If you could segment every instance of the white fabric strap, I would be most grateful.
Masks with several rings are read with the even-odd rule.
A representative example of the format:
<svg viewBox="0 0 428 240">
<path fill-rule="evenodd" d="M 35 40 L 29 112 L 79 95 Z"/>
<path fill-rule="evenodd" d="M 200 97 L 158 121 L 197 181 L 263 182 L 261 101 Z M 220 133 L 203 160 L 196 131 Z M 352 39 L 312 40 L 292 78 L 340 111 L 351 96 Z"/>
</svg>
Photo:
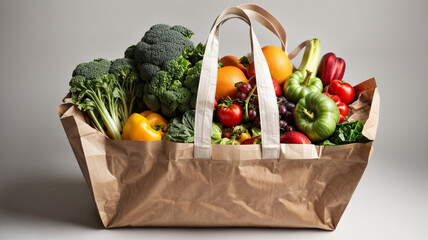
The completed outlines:
<svg viewBox="0 0 428 240">
<path fill-rule="evenodd" d="M 229 15 L 236 15 L 246 20 L 250 27 L 251 50 L 254 57 L 259 107 L 262 138 L 262 157 L 265 159 L 274 159 L 279 158 L 280 150 L 280 144 L 279 117 L 276 97 L 273 86 L 270 72 L 259 43 L 253 30 L 251 18 L 246 11 L 238 7 L 231 7 L 224 10 L 217 18 L 211 30 L 208 38 L 202 66 L 197 98 L 194 135 L 195 139 L 194 144 L 194 158 L 201 159 L 211 159 L 211 131 L 213 115 L 213 109 L 217 79 L 217 73 L 219 45 L 219 32 L 220 26 L 224 23 L 223 18 Z"/>
</svg>

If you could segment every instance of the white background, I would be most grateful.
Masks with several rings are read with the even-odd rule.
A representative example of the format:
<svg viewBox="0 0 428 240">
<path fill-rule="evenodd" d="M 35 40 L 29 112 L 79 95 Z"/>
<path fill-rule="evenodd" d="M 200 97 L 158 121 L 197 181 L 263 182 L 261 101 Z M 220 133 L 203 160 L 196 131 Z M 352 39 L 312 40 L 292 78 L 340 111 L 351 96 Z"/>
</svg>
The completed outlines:
<svg viewBox="0 0 428 240">
<path fill-rule="evenodd" d="M 287 30 L 289 51 L 306 39 L 321 38 L 322 54 L 332 51 L 346 60 L 347 67 L 344 79 L 354 85 L 371 77 L 376 77 L 381 98 L 381 114 L 374 152 L 364 175 L 336 230 L 332 232 L 318 230 L 233 228 L 212 229 L 168 228 L 103 229 L 90 194 L 57 116 L 56 108 L 67 92 L 72 70 L 78 63 L 100 57 L 111 59 L 121 57 L 128 46 L 137 43 L 149 27 L 156 23 L 181 24 L 194 30 L 193 42 L 204 42 L 214 19 L 226 7 L 241 4 L 245 1 L 72 1 L 24 1 L 0 0 L 0 227 L 0 239 L 188 239 L 410 239 L 427 239 L 428 160 L 426 92 L 428 88 L 426 73 L 427 69 L 428 1 L 254 1 L 275 15 Z M 250 51 L 247 26 L 240 22 L 228 22 L 221 31 L 221 54 L 241 56 Z M 258 26 L 256 32 L 262 45 L 279 43 L 272 34 Z"/>
</svg>

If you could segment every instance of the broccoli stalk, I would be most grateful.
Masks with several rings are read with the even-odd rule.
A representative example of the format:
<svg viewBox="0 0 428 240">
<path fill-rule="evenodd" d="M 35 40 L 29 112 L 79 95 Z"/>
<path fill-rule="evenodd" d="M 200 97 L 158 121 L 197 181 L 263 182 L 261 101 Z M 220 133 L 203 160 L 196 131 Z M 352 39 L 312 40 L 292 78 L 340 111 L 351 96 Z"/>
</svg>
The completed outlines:
<svg viewBox="0 0 428 240">
<path fill-rule="evenodd" d="M 97 59 L 91 62 L 79 64 L 73 72 L 73 76 L 69 83 L 72 100 L 81 110 L 87 112 L 95 126 L 99 130 L 108 137 L 118 140 L 122 139 L 121 134 L 122 128 L 129 117 L 133 112 L 134 104 L 137 99 L 137 86 L 140 82 L 139 75 L 133 59 L 123 58 L 111 62 L 104 59 Z"/>
<path fill-rule="evenodd" d="M 88 113 L 97 128 L 106 135 L 106 133 L 103 128 L 96 115 L 97 111 L 104 125 L 107 129 L 107 135 L 110 135 L 114 139 L 121 140 L 120 130 L 121 132 L 120 122 L 116 121 L 118 120 L 116 109 L 114 106 L 115 102 L 114 95 L 115 90 L 110 88 L 113 86 L 112 82 L 115 78 L 114 75 L 107 74 L 109 75 L 104 75 L 99 78 L 92 80 L 86 78 L 82 76 L 76 76 L 71 79 L 70 84 L 70 91 L 72 95 L 72 101 L 79 106 L 78 108 Z"/>
</svg>

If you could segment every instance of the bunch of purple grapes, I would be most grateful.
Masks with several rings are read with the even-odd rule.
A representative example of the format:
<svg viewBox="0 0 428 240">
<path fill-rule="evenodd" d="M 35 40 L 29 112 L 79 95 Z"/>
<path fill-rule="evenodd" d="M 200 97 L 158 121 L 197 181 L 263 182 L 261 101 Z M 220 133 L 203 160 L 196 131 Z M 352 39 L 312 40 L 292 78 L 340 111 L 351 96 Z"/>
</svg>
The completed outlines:
<svg viewBox="0 0 428 240">
<path fill-rule="evenodd" d="M 295 106 L 296 105 L 292 102 L 287 100 L 284 96 L 277 97 L 279 116 L 280 120 L 279 121 L 279 126 L 281 130 L 281 134 L 285 132 L 294 131 L 296 131 L 296 128 L 294 124 L 294 118 L 293 113 Z"/>
<path fill-rule="evenodd" d="M 279 120 L 279 126 L 281 130 L 281 134 L 285 132 L 292 131 L 296 130 L 294 123 L 293 111 L 296 105 L 292 102 L 287 100 L 284 96 L 277 97 L 280 122 Z M 247 121 L 252 122 L 255 126 L 260 128 L 260 118 L 258 108 L 258 99 L 257 95 L 253 95 L 249 100 L 248 109 L 248 117 Z M 243 83 L 238 86 L 238 91 L 236 94 L 235 98 L 240 100 L 245 101 L 252 90 L 252 86 L 248 83 Z"/>
</svg>

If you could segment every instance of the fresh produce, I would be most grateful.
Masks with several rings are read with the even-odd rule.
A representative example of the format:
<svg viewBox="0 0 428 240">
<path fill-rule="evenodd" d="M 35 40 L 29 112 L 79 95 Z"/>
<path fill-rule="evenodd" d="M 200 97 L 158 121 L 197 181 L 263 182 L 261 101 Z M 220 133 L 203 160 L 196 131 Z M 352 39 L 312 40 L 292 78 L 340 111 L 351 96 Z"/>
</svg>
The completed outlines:
<svg viewBox="0 0 428 240">
<path fill-rule="evenodd" d="M 311 144 L 311 142 L 307 136 L 300 132 L 296 131 L 291 131 L 283 133 L 280 137 L 280 141 L 281 143 L 298 144 Z"/>
<path fill-rule="evenodd" d="M 316 38 L 315 38 L 311 40 L 310 39 L 308 47 L 307 45 L 300 65 L 298 69 L 298 71 L 304 73 L 308 71 L 310 71 L 310 78 L 312 78 L 316 76 L 320 59 L 321 51 L 320 40 Z"/>
<path fill-rule="evenodd" d="M 309 45 L 307 45 L 300 65 L 297 71 L 295 71 L 285 83 L 283 87 L 283 91 L 285 96 L 291 101 L 297 103 L 300 99 L 306 95 L 311 92 L 322 92 L 323 88 L 322 82 L 319 78 L 315 77 L 317 71 L 320 55 L 320 40 L 316 38 L 309 41 Z"/>
<path fill-rule="evenodd" d="M 182 117 L 176 117 L 172 119 L 169 123 L 169 126 L 166 133 L 166 139 L 171 141 L 174 142 L 189 143 L 193 143 L 194 141 L 194 134 L 195 114 L 195 110 L 189 110 L 184 113 Z"/>
<path fill-rule="evenodd" d="M 244 145 L 255 144 L 259 144 L 261 143 L 260 136 L 257 136 L 249 139 L 247 139 L 240 144 Z"/>
<path fill-rule="evenodd" d="M 240 59 L 237 58 L 237 57 L 230 55 L 228 55 L 223 57 L 218 61 L 221 62 L 223 67 L 229 66 L 233 66 L 239 68 L 245 75 L 247 71 L 247 69 L 242 63 L 241 65 Z"/>
<path fill-rule="evenodd" d="M 278 82 L 274 80 L 276 79 L 272 79 L 272 81 L 274 88 L 275 94 L 277 97 L 282 96 L 282 91 L 281 86 L 277 83 Z M 253 88 L 256 84 L 256 77 L 254 76 L 252 76 L 248 81 L 248 82 Z M 257 94 L 257 90 L 255 90 L 254 94 Z"/>
<path fill-rule="evenodd" d="M 138 43 L 127 48 L 124 57 L 111 61 L 100 58 L 93 61 L 79 64 L 74 70 L 69 84 L 72 100 L 76 104 L 91 117 L 94 126 L 106 136 L 115 139 L 147 141 L 166 139 L 175 142 L 190 143 L 194 141 L 194 128 L 196 100 L 205 49 L 205 45 L 200 43 L 196 47 L 190 39 L 194 33 L 189 29 L 178 25 L 155 24 L 149 29 Z M 325 55 L 319 68 L 320 52 L 320 40 L 316 38 L 305 42 L 306 48 L 299 68 L 293 74 L 291 64 L 287 54 L 278 47 L 269 45 L 261 48 L 268 65 L 277 101 L 279 126 L 281 134 L 280 141 L 284 143 L 310 144 L 311 142 L 328 145 L 367 141 L 361 133 L 362 123 L 344 124 L 349 112 L 348 104 L 355 100 L 355 90 L 348 84 L 331 78 L 342 78 L 345 65 L 344 61 L 331 53 Z M 211 134 L 211 143 L 216 144 L 261 144 L 260 117 L 254 63 L 250 63 L 247 57 L 238 58 L 228 54 L 219 60 L 214 108 L 215 112 Z M 328 81 L 330 85 L 322 95 L 323 81 Z M 323 79 L 316 78 L 318 69 Z"/>
<path fill-rule="evenodd" d="M 93 61 L 78 64 L 74 70 L 71 79 L 69 83 L 72 102 L 77 105 L 79 109 L 87 112 L 96 128 L 106 136 L 118 140 L 122 139 L 121 132 L 123 127 L 133 110 L 137 93 L 138 82 L 140 81 L 136 67 L 132 59 L 119 59 L 112 62 L 105 59 L 100 58 Z"/>
<path fill-rule="evenodd" d="M 318 72 L 318 76 L 322 81 L 325 86 L 327 86 L 334 80 L 342 80 L 344 73 L 346 65 L 344 60 L 341 58 L 337 58 L 334 53 L 330 52 L 323 56 L 320 63 Z"/>
<path fill-rule="evenodd" d="M 218 119 L 224 126 L 231 127 L 237 125 L 241 123 L 243 119 L 243 110 L 241 106 L 237 103 L 235 103 L 229 99 L 230 100 L 226 100 L 222 102 L 224 103 L 219 104 L 216 111 L 216 115 Z"/>
<path fill-rule="evenodd" d="M 353 87 L 350 84 L 343 81 L 337 80 L 333 80 L 329 86 L 328 89 L 328 93 L 338 95 L 342 101 L 343 102 L 346 104 L 349 104 L 353 102 L 355 98 L 355 91 Z"/>
<path fill-rule="evenodd" d="M 213 123 L 212 125 L 211 138 L 211 142 L 212 144 L 231 145 L 239 145 L 240 143 L 240 142 L 235 140 L 235 138 L 231 139 L 230 137 L 224 137 L 222 133 L 224 129 L 222 129 L 222 124 L 218 123 Z"/>
<path fill-rule="evenodd" d="M 298 102 L 302 98 L 308 94 L 312 92 L 322 93 L 323 89 L 322 83 L 320 79 L 316 77 L 311 77 L 313 73 L 306 69 L 305 74 L 299 71 L 295 71 L 285 83 L 283 87 L 284 89 L 284 94 L 286 98 L 293 102 Z"/>
<path fill-rule="evenodd" d="M 195 110 L 189 110 L 184 113 L 182 117 L 175 117 L 170 121 L 168 129 L 166 133 L 166 139 L 173 142 L 188 143 L 194 143 L 194 134 L 195 114 Z M 211 143 L 215 144 L 230 145 L 238 145 L 241 143 L 232 139 L 222 137 L 222 130 L 223 126 L 219 123 L 213 123 L 211 133 Z"/>
<path fill-rule="evenodd" d="M 246 132 L 244 132 L 240 134 L 238 139 L 236 140 L 241 143 L 248 139 L 251 139 L 251 137 L 250 133 Z"/>
<path fill-rule="evenodd" d="M 236 85 L 239 90 L 235 98 L 242 102 L 242 106 L 244 113 L 243 120 L 257 127 L 260 127 L 260 117 L 258 111 L 258 104 L 257 87 L 255 79 L 255 75 L 246 83 L 239 83 Z M 281 94 L 281 89 L 277 83 L 273 80 L 274 87 L 277 97 L 278 108 L 280 116 L 280 121 L 279 121 L 281 132 L 292 131 L 296 129 L 293 123 L 293 112 L 295 104 L 289 101 L 283 96 Z"/>
<path fill-rule="evenodd" d="M 270 72 L 271 76 L 279 85 L 283 85 L 283 84 L 290 76 L 292 72 L 292 66 L 288 57 L 286 53 L 281 49 L 273 45 L 269 45 L 262 48 L 263 53 L 268 65 Z M 247 77 L 251 77 L 255 75 L 254 61 L 247 67 Z"/>
<path fill-rule="evenodd" d="M 325 95 L 321 93 L 317 93 L 313 92 L 315 93 L 310 93 L 301 99 L 299 101 L 294 110 L 294 118 L 296 126 L 299 130 L 306 134 L 312 142 L 319 142 L 324 140 L 330 136 L 333 133 L 340 118 L 340 114 L 338 109 L 334 101 Z"/>
<path fill-rule="evenodd" d="M 159 130 L 154 129 L 155 126 L 150 124 L 149 119 L 138 113 L 133 113 L 130 118 L 126 122 L 123 128 L 123 132 L 122 137 L 124 140 L 141 141 L 154 141 L 161 140 L 164 134 L 161 126 Z M 152 118 L 155 116 L 151 117 Z"/>
<path fill-rule="evenodd" d="M 339 110 L 340 114 L 340 118 L 339 123 L 341 123 L 346 120 L 347 116 L 349 112 L 349 107 L 344 103 L 341 100 L 337 95 L 330 94 L 327 92 L 322 93 L 324 94 L 333 100 L 336 104 Z"/>
<path fill-rule="evenodd" d="M 199 80 L 202 67 L 202 60 L 196 62 L 194 66 L 189 68 L 187 71 L 186 76 L 183 82 L 183 85 L 187 88 L 191 90 L 192 96 L 190 100 L 190 107 L 193 109 L 197 108 L 196 107 L 196 103 L 197 95 L 199 84 Z M 221 67 L 220 65 L 219 63 L 219 67 Z"/>
<path fill-rule="evenodd" d="M 149 124 L 156 130 L 161 130 L 160 132 L 163 138 L 168 127 L 168 122 L 164 117 L 157 113 L 148 110 L 143 112 L 142 111 L 141 115 L 147 118 Z"/>
<path fill-rule="evenodd" d="M 218 101 L 221 97 L 222 98 L 230 97 L 231 98 L 235 97 L 237 90 L 235 86 L 236 83 L 241 82 L 246 82 L 248 81 L 245 75 L 239 68 L 232 66 L 227 66 L 218 69 L 217 82 L 216 92 L 215 97 Z"/>
<path fill-rule="evenodd" d="M 340 145 L 354 143 L 366 143 L 372 141 L 365 137 L 362 133 L 363 127 L 363 123 L 360 121 L 354 121 L 352 122 L 345 122 L 337 125 L 335 130 L 333 134 L 326 140 L 322 142 L 322 145 Z"/>
<path fill-rule="evenodd" d="M 199 44 L 195 48 L 193 42 L 189 40 L 193 34 L 191 30 L 181 26 L 171 26 L 164 24 L 158 24 L 153 26 L 146 32 L 141 41 L 127 49 L 125 55 L 135 59 L 138 67 L 141 78 L 144 82 L 143 91 L 143 98 L 144 102 L 151 111 L 160 112 L 165 116 L 172 117 L 180 115 L 192 107 L 191 100 L 197 87 L 199 79 L 200 69 L 199 67 L 194 68 L 197 62 L 202 61 L 205 45 Z M 190 74 L 191 78 L 187 79 Z"/>
</svg>

